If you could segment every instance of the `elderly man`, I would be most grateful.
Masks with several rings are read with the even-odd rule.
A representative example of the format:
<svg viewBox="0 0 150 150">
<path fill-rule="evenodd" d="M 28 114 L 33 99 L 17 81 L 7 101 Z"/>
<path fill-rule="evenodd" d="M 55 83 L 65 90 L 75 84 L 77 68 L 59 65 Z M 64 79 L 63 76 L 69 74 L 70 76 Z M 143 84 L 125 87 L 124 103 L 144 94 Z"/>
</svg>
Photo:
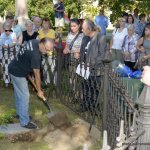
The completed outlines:
<svg viewBox="0 0 150 150">
<path fill-rule="evenodd" d="M 38 32 L 41 28 L 42 20 L 40 17 L 36 16 L 34 16 L 33 19 L 33 30 L 34 32 Z"/>
<path fill-rule="evenodd" d="M 26 77 L 33 71 L 35 78 L 36 85 L 37 89 L 37 95 L 42 98 L 43 97 L 43 93 L 41 89 L 40 67 L 41 65 L 41 54 L 46 54 L 50 52 L 53 48 L 53 40 L 52 40 L 48 38 L 44 38 L 39 41 L 39 42 L 36 40 L 32 40 L 26 43 L 20 50 L 16 58 L 10 63 L 8 68 L 12 81 L 14 89 L 15 102 L 16 106 L 16 112 L 19 117 L 20 122 L 21 126 L 26 127 L 24 128 L 34 129 L 38 127 L 34 124 L 35 123 L 30 122 L 28 111 L 29 105 L 29 91 L 27 82 Z"/>
<path fill-rule="evenodd" d="M 84 54 L 84 62 L 86 65 L 84 66 L 89 66 L 90 68 L 90 75 L 88 79 L 83 83 L 83 91 L 86 91 L 87 92 L 83 94 L 83 103 L 81 106 L 81 110 L 79 110 L 83 112 L 86 111 L 90 109 L 92 112 L 98 105 L 98 100 L 100 81 L 100 74 L 99 70 L 102 64 L 102 60 L 104 59 L 105 55 L 106 44 L 106 40 L 105 36 L 100 34 L 96 31 L 97 29 L 94 23 L 90 20 L 86 20 L 83 22 L 82 29 L 82 30 L 85 35 L 86 36 L 90 38 L 90 40 L 86 38 L 83 38 L 87 41 L 82 41 L 82 43 L 85 46 L 84 53 L 82 49 L 81 51 L 82 53 L 81 55 L 82 59 Z M 82 45 L 80 46 L 82 47 Z M 85 90 L 84 89 L 85 87 Z"/>
</svg>

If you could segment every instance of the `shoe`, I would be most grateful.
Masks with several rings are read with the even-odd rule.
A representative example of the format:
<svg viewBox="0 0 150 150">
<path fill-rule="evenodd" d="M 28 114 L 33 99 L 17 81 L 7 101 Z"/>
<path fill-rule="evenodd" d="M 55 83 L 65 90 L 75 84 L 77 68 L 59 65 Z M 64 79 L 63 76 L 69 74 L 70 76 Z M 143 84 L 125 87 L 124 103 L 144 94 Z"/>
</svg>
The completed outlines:
<svg viewBox="0 0 150 150">
<path fill-rule="evenodd" d="M 14 118 L 19 119 L 20 118 L 18 114 L 14 116 Z M 29 116 L 29 119 L 32 120 L 32 116 Z"/>
<path fill-rule="evenodd" d="M 36 129 L 37 127 L 37 125 L 31 122 L 30 122 L 26 125 L 22 127 L 26 128 L 31 129 Z"/>
</svg>

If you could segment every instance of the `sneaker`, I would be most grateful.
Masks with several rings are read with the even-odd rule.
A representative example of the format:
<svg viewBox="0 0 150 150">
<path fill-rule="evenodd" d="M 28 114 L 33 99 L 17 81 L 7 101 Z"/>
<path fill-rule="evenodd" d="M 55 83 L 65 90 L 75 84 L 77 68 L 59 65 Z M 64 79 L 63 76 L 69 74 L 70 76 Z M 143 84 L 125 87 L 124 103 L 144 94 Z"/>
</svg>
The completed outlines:
<svg viewBox="0 0 150 150">
<path fill-rule="evenodd" d="M 37 125 L 31 122 L 30 122 L 26 125 L 22 127 L 26 128 L 31 129 L 36 129 L 37 127 Z"/>
</svg>

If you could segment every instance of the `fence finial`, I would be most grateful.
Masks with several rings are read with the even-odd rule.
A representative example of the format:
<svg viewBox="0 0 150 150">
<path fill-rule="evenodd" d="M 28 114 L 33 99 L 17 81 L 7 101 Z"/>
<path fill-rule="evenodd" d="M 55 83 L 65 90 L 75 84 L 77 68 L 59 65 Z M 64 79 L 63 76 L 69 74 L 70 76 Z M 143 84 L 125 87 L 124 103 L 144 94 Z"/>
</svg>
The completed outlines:
<svg viewBox="0 0 150 150">
<path fill-rule="evenodd" d="M 107 132 L 108 131 L 104 130 L 103 135 L 103 146 L 101 150 L 110 150 L 111 149 L 109 145 L 108 146 L 107 137 Z"/>
<path fill-rule="evenodd" d="M 85 142 L 83 149 L 84 150 L 88 150 L 88 146 Z"/>
<path fill-rule="evenodd" d="M 126 135 L 124 133 L 124 122 L 125 121 L 121 120 L 120 130 L 119 137 L 116 138 L 117 144 L 116 145 L 118 148 L 122 146 L 125 141 Z"/>
</svg>

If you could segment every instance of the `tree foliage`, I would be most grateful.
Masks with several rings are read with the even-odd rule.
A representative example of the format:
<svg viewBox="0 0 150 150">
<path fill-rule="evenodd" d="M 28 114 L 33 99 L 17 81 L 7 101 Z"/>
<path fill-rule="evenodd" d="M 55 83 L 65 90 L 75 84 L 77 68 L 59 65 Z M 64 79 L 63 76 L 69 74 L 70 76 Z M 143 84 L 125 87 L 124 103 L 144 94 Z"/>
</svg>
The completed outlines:
<svg viewBox="0 0 150 150">
<path fill-rule="evenodd" d="M 1 17 L 5 16 L 8 11 L 11 11 L 14 15 L 15 13 L 15 0 L 0 0 L 0 15 Z"/>
<path fill-rule="evenodd" d="M 98 7 L 94 7 L 91 3 L 95 0 L 71 0 L 64 0 L 65 8 L 65 12 L 69 14 L 67 15 L 70 17 L 80 17 L 80 12 L 83 11 L 87 13 L 86 17 L 91 18 L 98 14 L 99 8 L 104 6 L 106 8 L 112 11 L 112 13 L 110 17 L 111 21 L 115 21 L 117 18 L 121 16 L 122 12 L 127 11 L 132 12 L 134 8 L 138 7 L 137 8 L 141 11 L 139 12 L 145 12 L 148 16 L 150 13 L 150 0 L 99 0 L 99 5 Z M 42 17 L 46 16 L 51 18 L 52 21 L 54 21 L 54 11 L 53 7 L 54 7 L 52 0 L 28 0 L 28 9 L 29 17 L 33 16 L 34 15 L 38 15 Z M 5 12 L 11 11 L 14 15 L 15 13 L 15 0 L 0 0 L 0 16 L 4 17 L 3 16 L 7 13 Z"/>
<path fill-rule="evenodd" d="M 116 19 L 117 20 L 118 17 L 122 17 L 121 16 L 123 12 L 128 12 L 132 13 L 135 8 L 138 8 L 140 13 L 146 13 L 148 16 L 150 12 L 150 0 L 112 0 L 114 1 L 110 0 L 99 0 L 99 4 L 100 6 L 104 6 L 105 8 L 109 8 L 112 12 L 111 17 L 110 15 L 110 19 L 113 23 Z"/>
</svg>

